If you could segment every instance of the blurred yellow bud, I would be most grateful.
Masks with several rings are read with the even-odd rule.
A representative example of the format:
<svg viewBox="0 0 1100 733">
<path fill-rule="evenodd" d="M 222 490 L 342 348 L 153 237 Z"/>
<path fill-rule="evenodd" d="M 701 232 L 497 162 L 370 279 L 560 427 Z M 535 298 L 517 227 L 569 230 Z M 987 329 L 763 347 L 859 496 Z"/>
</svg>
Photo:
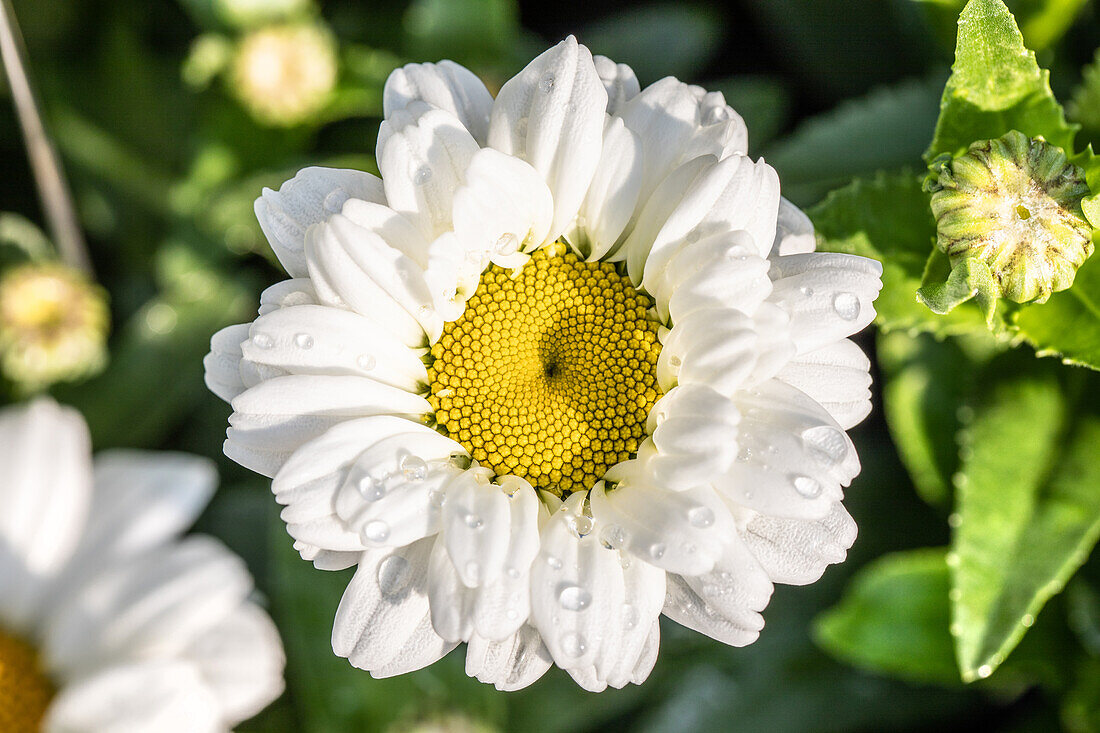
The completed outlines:
<svg viewBox="0 0 1100 733">
<path fill-rule="evenodd" d="M 0 372 L 24 391 L 37 391 L 59 381 L 70 381 L 89 376 L 100 370 L 106 362 L 106 338 L 109 326 L 109 314 L 104 291 L 80 273 L 57 264 L 33 264 L 18 265 L 0 276 Z"/>
<path fill-rule="evenodd" d="M 290 126 L 307 120 L 327 104 L 335 87 L 338 71 L 335 39 L 327 29 L 318 25 L 285 25 L 262 28 L 246 35 L 238 48 L 232 72 L 232 82 L 236 95 L 259 121 L 275 126 Z"/>
<path fill-rule="evenodd" d="M 931 208 L 937 220 L 937 245 L 955 262 L 965 258 L 976 258 L 987 264 L 1001 295 L 1017 303 L 1044 302 L 1053 293 L 1070 288 L 1078 268 L 1093 251 L 1092 228 L 1082 211 L 1081 200 L 1090 193 L 1083 171 L 1069 161 L 1063 150 L 1040 139 L 1030 139 L 1016 130 L 999 138 L 974 142 L 965 154 L 933 163 Z"/>
</svg>

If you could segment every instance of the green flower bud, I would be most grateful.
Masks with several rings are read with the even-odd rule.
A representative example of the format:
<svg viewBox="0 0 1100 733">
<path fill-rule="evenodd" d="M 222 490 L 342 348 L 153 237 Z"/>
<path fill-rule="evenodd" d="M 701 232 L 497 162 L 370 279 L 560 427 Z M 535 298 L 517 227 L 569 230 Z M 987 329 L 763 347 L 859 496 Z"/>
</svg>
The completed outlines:
<svg viewBox="0 0 1100 733">
<path fill-rule="evenodd" d="M 1078 268 L 1093 251 L 1092 230 L 1082 211 L 1081 200 L 1090 193 L 1082 170 L 1068 161 L 1065 151 L 1040 139 L 1030 139 L 1016 130 L 1000 138 L 975 142 L 958 158 L 934 162 L 930 188 L 933 192 L 930 204 L 937 221 L 937 245 L 955 263 L 964 258 L 975 258 L 987 265 L 1001 295 L 1017 303 L 1045 302 L 1051 293 L 1070 288 Z"/>
<path fill-rule="evenodd" d="M 326 27 L 316 25 L 289 25 L 266 27 L 248 34 L 240 43 L 232 69 L 232 82 L 235 94 L 258 120 L 270 125 L 291 126 L 308 120 L 328 102 L 335 88 L 338 71 L 336 41 Z"/>
<path fill-rule="evenodd" d="M 18 266 L 9 270 L 0 277 L 0 372 L 25 392 L 38 391 L 56 382 L 80 379 L 99 371 L 106 362 L 106 337 L 109 325 L 109 315 L 105 293 L 79 273 L 57 264 L 32 263 Z"/>
</svg>

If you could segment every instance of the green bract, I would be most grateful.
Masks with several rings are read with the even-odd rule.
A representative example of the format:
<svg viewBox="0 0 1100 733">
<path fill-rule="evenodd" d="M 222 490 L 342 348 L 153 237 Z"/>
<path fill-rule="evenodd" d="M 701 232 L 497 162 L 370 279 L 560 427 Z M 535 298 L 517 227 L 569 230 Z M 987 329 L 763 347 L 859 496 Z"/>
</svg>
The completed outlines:
<svg viewBox="0 0 1100 733">
<path fill-rule="evenodd" d="M 962 156 L 936 162 L 929 182 L 932 210 L 937 220 L 937 246 L 955 262 L 963 258 L 978 258 L 990 268 L 998 293 L 1015 302 L 1045 302 L 1052 293 L 1071 287 L 1077 269 L 1093 251 L 1092 230 L 1081 209 L 1081 200 L 1090 192 L 1081 169 L 1069 162 L 1064 151 L 1039 139 L 1030 139 L 1016 130 L 999 138 L 974 142 Z"/>
</svg>

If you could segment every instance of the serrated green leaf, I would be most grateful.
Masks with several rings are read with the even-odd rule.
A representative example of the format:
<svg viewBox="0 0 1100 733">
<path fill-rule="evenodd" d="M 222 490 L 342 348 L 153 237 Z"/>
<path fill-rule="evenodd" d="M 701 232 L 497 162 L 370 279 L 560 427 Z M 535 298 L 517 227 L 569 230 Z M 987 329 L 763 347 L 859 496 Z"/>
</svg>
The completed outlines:
<svg viewBox="0 0 1100 733">
<path fill-rule="evenodd" d="M 802 123 L 788 136 L 765 149 L 765 158 L 779 172 L 785 196 L 799 205 L 808 205 L 817 202 L 829 191 L 844 185 L 857 176 L 871 177 L 878 171 L 919 165 L 921 154 L 935 124 L 942 77 L 925 80 L 909 80 L 894 86 L 877 88 L 864 97 L 847 101 L 830 111 L 811 118 Z M 751 145 L 753 130 L 749 127 Z"/>
<path fill-rule="evenodd" d="M 930 332 L 942 335 L 952 335 L 985 329 L 982 316 L 972 304 L 956 309 L 946 316 L 936 316 L 916 300 L 916 293 L 921 284 L 926 262 L 934 246 L 935 228 L 926 193 L 922 191 L 920 179 L 912 173 L 882 174 L 870 181 L 858 179 L 842 189 L 833 192 L 819 205 L 808 211 L 819 236 L 819 250 L 859 254 L 883 263 L 883 288 L 876 302 L 876 324 L 885 331 Z"/>
<path fill-rule="evenodd" d="M 1042 136 L 1049 142 L 1071 152 L 1076 127 L 1066 123 L 1064 112 L 1050 89 L 1048 72 L 1038 66 L 1034 53 L 1026 48 L 1020 31 L 1007 7 L 999 0 L 970 0 L 960 14 L 954 66 L 942 96 L 940 113 L 932 143 L 924 155 L 930 161 L 944 152 L 953 155 L 963 152 L 973 141 L 997 138 L 1014 129 L 1033 137 Z"/>
<path fill-rule="evenodd" d="M 1020 641 L 1047 600 L 1058 591 L 1081 564 L 1100 533 L 1100 462 L 1095 461 L 1095 448 L 1100 440 L 1100 414 L 1089 390 L 1071 383 L 1080 397 L 1070 396 L 1062 379 L 1083 380 L 1087 373 L 1067 374 L 1055 364 L 1036 360 L 1016 350 L 995 361 L 980 380 L 987 388 L 976 402 L 973 423 L 966 433 L 956 493 L 957 524 L 952 537 L 952 625 L 956 632 L 956 654 L 963 679 L 969 681 L 989 676 Z"/>
<path fill-rule="evenodd" d="M 855 666 L 920 683 L 959 684 L 949 632 L 949 576 L 943 548 L 928 548 L 885 555 L 861 569 L 852 580 L 838 604 L 817 617 L 814 624 L 815 640 L 830 654 Z"/>
<path fill-rule="evenodd" d="M 1056 356 L 1068 363 L 1100 370 L 1100 258 L 1095 253 L 1079 268 L 1073 286 L 1067 290 L 1053 294 L 1046 303 L 1024 305 L 1012 314 L 1012 323 L 1024 339 L 1034 346 L 1039 356 Z"/>
<path fill-rule="evenodd" d="M 950 313 L 962 304 L 972 301 L 977 305 L 987 324 L 992 324 L 997 305 L 998 295 L 997 285 L 988 266 L 978 258 L 965 258 L 955 263 L 946 279 L 941 282 L 936 282 L 934 276 L 930 277 L 936 258 L 941 256 L 946 261 L 946 256 L 937 251 L 928 262 L 930 267 L 925 276 L 925 283 L 917 292 L 917 298 L 935 314 L 942 315 Z"/>
</svg>

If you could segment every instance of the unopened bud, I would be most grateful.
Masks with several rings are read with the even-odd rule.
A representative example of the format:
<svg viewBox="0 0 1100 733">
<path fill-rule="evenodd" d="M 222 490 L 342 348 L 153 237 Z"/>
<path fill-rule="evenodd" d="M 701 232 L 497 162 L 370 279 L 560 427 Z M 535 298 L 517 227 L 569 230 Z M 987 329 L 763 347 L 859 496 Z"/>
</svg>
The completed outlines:
<svg viewBox="0 0 1100 733">
<path fill-rule="evenodd" d="M 1046 300 L 1051 294 L 1071 287 L 1078 268 L 1093 251 L 1092 228 L 1082 211 L 1081 201 L 1090 192 L 1083 171 L 1069 161 L 1063 150 L 1040 139 L 1030 139 L 1016 130 L 999 138 L 974 142 L 965 154 L 933 165 L 931 208 L 937 220 L 937 244 L 954 263 L 964 258 L 976 258 L 987 264 L 1001 295 L 1017 303 Z"/>
<path fill-rule="evenodd" d="M 307 120 L 327 103 L 335 87 L 338 70 L 335 39 L 327 29 L 316 25 L 289 25 L 267 27 L 248 34 L 241 42 L 233 67 L 232 81 L 236 95 L 258 120 L 273 125 L 291 126 Z"/>
<path fill-rule="evenodd" d="M 106 362 L 106 339 L 109 317 L 104 291 L 77 272 L 56 264 L 24 264 L 11 269 L 0 277 L 0 371 L 21 389 L 29 392 L 36 391 L 56 382 L 80 379 L 99 371 Z"/>
</svg>

